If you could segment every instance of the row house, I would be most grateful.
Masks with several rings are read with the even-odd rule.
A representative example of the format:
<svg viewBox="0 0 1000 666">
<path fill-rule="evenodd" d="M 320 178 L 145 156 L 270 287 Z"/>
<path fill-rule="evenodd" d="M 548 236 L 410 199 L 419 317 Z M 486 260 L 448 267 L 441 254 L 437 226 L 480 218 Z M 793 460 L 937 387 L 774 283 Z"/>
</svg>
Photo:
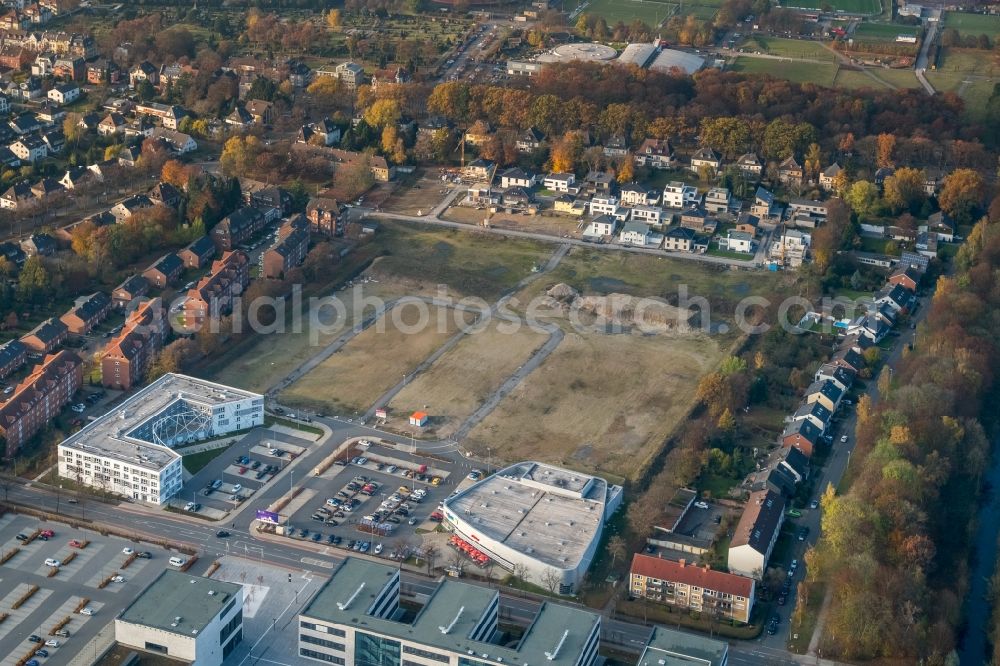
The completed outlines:
<svg viewBox="0 0 1000 666">
<path fill-rule="evenodd" d="M 749 623 L 754 603 L 756 581 L 752 578 L 735 574 L 712 570 L 707 566 L 698 566 L 688 563 L 683 559 L 675 561 L 638 553 L 633 556 L 630 572 L 630 583 L 629 588 L 631 596 L 642 598 L 693 612 L 706 612 L 709 616 L 745 624 Z"/>
<path fill-rule="evenodd" d="M 111 299 L 104 292 L 96 292 L 90 295 L 77 298 L 72 309 L 60 317 L 60 321 L 66 326 L 69 332 L 75 335 L 85 335 L 91 332 L 95 326 L 105 319 L 111 309 Z"/>
<path fill-rule="evenodd" d="M 214 227 L 211 232 L 212 239 L 219 251 L 228 252 L 245 243 L 254 236 L 262 231 L 265 225 L 265 218 L 262 212 L 256 207 L 243 207 L 227 216 Z"/>
<path fill-rule="evenodd" d="M 68 336 L 69 330 L 65 323 L 58 319 L 49 318 L 39 324 L 33 329 L 19 339 L 31 353 L 42 354 L 48 354 L 64 342 Z"/>
<path fill-rule="evenodd" d="M 784 518 L 785 500 L 782 495 L 771 490 L 762 490 L 751 494 L 731 539 L 728 552 L 728 568 L 731 573 L 762 581 L 769 560 L 780 533 Z"/>
<path fill-rule="evenodd" d="M 113 215 L 118 223 L 123 223 L 140 210 L 151 207 L 155 204 L 144 194 L 139 194 L 128 197 L 111 208 L 109 212 Z"/>
<path fill-rule="evenodd" d="M 206 319 L 220 317 L 231 312 L 237 297 L 242 293 L 249 283 L 249 259 L 244 253 L 237 251 L 226 251 L 221 258 L 213 262 L 210 274 L 199 281 L 195 287 L 188 291 L 186 298 L 180 306 L 182 325 L 190 332 L 198 331 Z"/>
<path fill-rule="evenodd" d="M 17 385 L 12 395 L 0 408 L 0 435 L 4 438 L 6 445 L 5 457 L 9 459 L 18 454 L 20 448 L 52 420 L 72 398 L 82 384 L 82 361 L 75 353 L 64 350 L 56 354 L 46 356 L 41 364 L 35 367 L 32 373 Z"/>
<path fill-rule="evenodd" d="M 106 388 L 128 391 L 144 379 L 150 364 L 166 340 L 167 328 L 162 301 L 158 298 L 154 298 L 142 302 L 128 317 L 119 334 L 107 344 L 101 355 L 102 385 Z"/>
<path fill-rule="evenodd" d="M 136 274 L 127 278 L 112 291 L 112 306 L 116 309 L 121 310 L 129 308 L 130 304 L 146 295 L 149 290 L 149 281 L 141 275 Z"/>
<path fill-rule="evenodd" d="M 164 255 L 143 271 L 142 276 L 152 285 L 158 288 L 162 289 L 175 282 L 180 276 L 184 268 L 182 260 L 174 253 L 169 253 Z"/>
<path fill-rule="evenodd" d="M 210 237 L 206 235 L 193 241 L 177 253 L 185 268 L 200 269 L 208 264 L 215 257 L 216 249 L 215 245 Z"/>
<path fill-rule="evenodd" d="M 26 363 L 28 350 L 27 348 L 20 340 L 14 339 L 0 345 L 0 379 L 4 379 L 20 369 Z"/>
</svg>

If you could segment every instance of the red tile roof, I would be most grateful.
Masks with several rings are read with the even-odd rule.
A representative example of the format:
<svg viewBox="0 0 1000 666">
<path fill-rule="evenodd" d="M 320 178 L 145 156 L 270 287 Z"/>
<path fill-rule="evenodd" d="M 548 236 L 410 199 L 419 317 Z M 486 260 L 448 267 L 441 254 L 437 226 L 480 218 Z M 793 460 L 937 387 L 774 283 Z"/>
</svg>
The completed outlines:
<svg viewBox="0 0 1000 666">
<path fill-rule="evenodd" d="M 637 553 L 634 556 L 630 573 L 651 578 L 689 585 L 746 598 L 752 597 L 754 583 L 752 579 L 734 574 L 716 571 L 703 567 Z"/>
</svg>

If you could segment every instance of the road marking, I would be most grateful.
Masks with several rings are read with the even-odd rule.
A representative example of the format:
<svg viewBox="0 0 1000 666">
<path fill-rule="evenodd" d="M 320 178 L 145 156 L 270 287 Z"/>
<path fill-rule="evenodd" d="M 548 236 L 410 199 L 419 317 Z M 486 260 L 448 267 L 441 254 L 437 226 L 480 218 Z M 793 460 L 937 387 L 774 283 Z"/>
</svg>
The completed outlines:
<svg viewBox="0 0 1000 666">
<path fill-rule="evenodd" d="M 314 558 L 304 557 L 299 560 L 303 563 L 314 566 L 319 566 L 325 568 L 332 568 L 336 565 L 332 562 L 331 562 Z"/>
</svg>

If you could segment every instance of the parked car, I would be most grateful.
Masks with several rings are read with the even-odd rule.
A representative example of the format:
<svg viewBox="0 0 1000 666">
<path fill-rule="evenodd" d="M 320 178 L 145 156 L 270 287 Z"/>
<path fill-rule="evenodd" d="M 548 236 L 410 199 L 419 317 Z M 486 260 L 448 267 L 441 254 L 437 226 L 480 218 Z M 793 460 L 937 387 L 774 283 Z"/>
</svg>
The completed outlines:
<svg viewBox="0 0 1000 666">
<path fill-rule="evenodd" d="M 694 507 L 701 509 L 708 509 L 709 507 L 708 503 L 703 501 L 699 501 L 694 503 Z"/>
<path fill-rule="evenodd" d="M 129 556 L 133 555 L 135 551 L 130 547 L 127 547 L 123 548 L 122 553 L 127 556 Z"/>
<path fill-rule="evenodd" d="M 95 614 L 95 610 L 92 608 L 88 606 L 89 607 L 85 607 L 79 611 L 79 613 L 84 615 L 91 616 Z"/>
<path fill-rule="evenodd" d="M 64 629 L 60 629 L 56 631 L 55 630 L 54 635 L 55 635 L 62 638 L 66 638 L 70 637 L 70 633 L 68 630 Z"/>
<path fill-rule="evenodd" d="M 142 551 L 142 552 L 137 553 L 137 557 L 141 559 L 152 559 L 152 555 L 150 552 L 146 551 Z"/>
<path fill-rule="evenodd" d="M 45 566 L 57 568 L 61 566 L 61 562 L 53 558 L 47 558 L 44 562 Z"/>
<path fill-rule="evenodd" d="M 40 532 L 40 536 L 42 536 L 46 538 L 50 538 L 55 536 L 55 532 L 53 530 L 49 529 L 45 529 Z"/>
<path fill-rule="evenodd" d="M 79 540 L 75 539 L 71 539 L 73 540 L 70 540 L 68 545 L 71 547 L 76 548 L 82 548 L 83 546 L 83 542 Z"/>
<path fill-rule="evenodd" d="M 229 532 L 225 530 L 219 530 L 216 534 L 217 539 L 218 538 L 227 538 L 232 535 Z"/>
<path fill-rule="evenodd" d="M 32 643 L 40 643 L 42 642 L 42 638 L 36 635 L 33 634 L 29 636 L 27 640 Z"/>
</svg>

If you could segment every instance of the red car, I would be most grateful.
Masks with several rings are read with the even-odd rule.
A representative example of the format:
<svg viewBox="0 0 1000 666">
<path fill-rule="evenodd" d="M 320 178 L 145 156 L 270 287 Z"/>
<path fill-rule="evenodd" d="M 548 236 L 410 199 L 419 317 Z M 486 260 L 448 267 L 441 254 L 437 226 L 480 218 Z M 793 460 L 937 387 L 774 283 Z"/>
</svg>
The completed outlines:
<svg viewBox="0 0 1000 666">
<path fill-rule="evenodd" d="M 83 542 L 79 540 L 75 539 L 69 541 L 69 546 L 75 548 L 82 548 L 83 546 Z"/>
<path fill-rule="evenodd" d="M 42 536 L 48 538 L 54 537 L 55 535 L 54 531 L 50 530 L 51 529 L 47 529 L 40 532 L 40 536 Z"/>
<path fill-rule="evenodd" d="M 238 472 L 240 475 L 244 475 L 247 470 L 247 468 L 245 467 L 240 467 L 238 471 Z"/>
</svg>

